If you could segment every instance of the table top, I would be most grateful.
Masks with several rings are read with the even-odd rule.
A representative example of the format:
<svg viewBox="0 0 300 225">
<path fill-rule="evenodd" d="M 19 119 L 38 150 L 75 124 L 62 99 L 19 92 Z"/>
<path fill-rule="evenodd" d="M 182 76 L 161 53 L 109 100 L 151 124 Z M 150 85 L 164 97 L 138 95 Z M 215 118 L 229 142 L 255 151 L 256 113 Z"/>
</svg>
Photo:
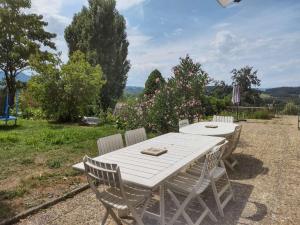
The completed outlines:
<svg viewBox="0 0 300 225">
<path fill-rule="evenodd" d="M 233 123 L 215 122 L 199 122 L 197 123 L 191 124 L 183 127 L 178 130 L 182 133 L 189 134 L 203 135 L 210 136 L 215 136 L 226 137 L 234 133 L 236 126 L 238 126 L 238 125 Z M 209 128 L 205 127 L 208 125 L 214 125 L 219 126 L 216 128 Z"/>
<path fill-rule="evenodd" d="M 119 164 L 122 179 L 126 182 L 134 183 L 149 188 L 153 188 L 164 182 L 168 178 L 178 172 L 183 168 L 198 158 L 203 156 L 215 146 L 224 141 L 225 138 L 194 135 L 190 134 L 174 133 L 168 133 L 124 148 L 93 158 L 102 162 Z M 159 156 L 154 156 L 142 154 L 141 151 L 150 148 L 166 148 L 168 152 Z M 84 171 L 84 167 L 83 163 L 73 164 L 73 168 Z"/>
</svg>

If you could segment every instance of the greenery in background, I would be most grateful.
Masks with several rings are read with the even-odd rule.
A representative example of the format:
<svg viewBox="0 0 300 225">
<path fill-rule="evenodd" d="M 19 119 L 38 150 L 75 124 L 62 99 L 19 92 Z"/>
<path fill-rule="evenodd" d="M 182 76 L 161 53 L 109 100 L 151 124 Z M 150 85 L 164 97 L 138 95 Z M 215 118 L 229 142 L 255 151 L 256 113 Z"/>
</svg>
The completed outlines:
<svg viewBox="0 0 300 225">
<path fill-rule="evenodd" d="M 159 70 L 156 69 L 151 72 L 146 81 L 145 84 L 144 94 L 149 96 L 154 95 L 157 90 L 161 89 L 162 85 L 164 85 L 166 82 Z"/>
<path fill-rule="evenodd" d="M 290 102 L 286 103 L 286 104 L 283 110 L 283 114 L 288 115 L 298 115 L 299 112 L 300 114 L 300 107 L 298 106 L 293 102 Z"/>
<path fill-rule="evenodd" d="M 99 64 L 102 67 L 106 83 L 101 91 L 100 98 L 101 107 L 106 111 L 108 107 L 114 107 L 115 103 L 121 96 L 127 80 L 127 74 L 130 68 L 130 64 L 127 58 L 129 44 L 127 40 L 126 29 L 126 23 L 124 17 L 120 15 L 116 8 L 116 4 L 115 0 L 89 0 L 89 7 L 83 7 L 81 11 L 75 15 L 71 24 L 65 29 L 65 38 L 68 44 L 70 54 L 77 50 L 79 50 L 86 54 L 90 63 L 95 66 Z"/>
<path fill-rule="evenodd" d="M 231 73 L 233 74 L 232 79 L 234 84 L 238 85 L 240 87 L 241 99 L 241 105 L 246 105 L 244 106 L 251 105 L 258 105 L 261 101 L 259 93 L 256 89 L 253 89 L 253 87 L 257 87 L 260 86 L 260 82 L 261 82 L 257 75 L 257 70 L 253 72 L 253 67 L 246 66 L 238 70 L 237 69 L 233 69 Z"/>
<path fill-rule="evenodd" d="M 89 106 L 91 105 L 95 105 L 100 92 L 101 88 L 104 83 L 102 79 L 102 71 L 99 65 L 97 66 L 92 66 L 87 62 L 84 54 L 79 51 L 75 51 L 70 57 L 70 61 L 66 64 L 62 65 L 58 57 L 53 57 L 51 62 L 45 62 L 39 57 L 32 58 L 31 64 L 37 73 L 30 81 L 28 85 L 28 90 L 45 113 L 48 118 L 63 122 L 74 121 L 78 121 L 78 119 L 88 114 Z"/>
<path fill-rule="evenodd" d="M 0 0 L 0 44 L 1 48 L 0 61 L 0 69 L 4 72 L 5 76 L 4 80 L 10 94 L 10 105 L 14 106 L 14 99 L 18 83 L 16 77 L 23 71 L 29 68 L 29 58 L 33 55 L 38 53 L 42 59 L 47 59 L 50 53 L 43 48 L 44 46 L 55 50 L 55 44 L 51 40 L 57 36 L 44 30 L 48 24 L 43 21 L 43 16 L 27 12 L 31 5 L 31 0 L 20 0 L 16 1 L 8 0 Z M 8 54 L 4 54 L 5 51 Z"/>
</svg>

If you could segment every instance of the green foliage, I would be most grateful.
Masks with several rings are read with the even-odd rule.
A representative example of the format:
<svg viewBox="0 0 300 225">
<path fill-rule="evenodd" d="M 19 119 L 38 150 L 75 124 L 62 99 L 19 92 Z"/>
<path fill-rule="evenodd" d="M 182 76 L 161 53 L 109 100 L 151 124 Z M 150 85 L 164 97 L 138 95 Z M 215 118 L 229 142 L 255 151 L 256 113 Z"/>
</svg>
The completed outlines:
<svg viewBox="0 0 300 225">
<path fill-rule="evenodd" d="M 164 78 L 162 76 L 159 70 L 156 69 L 152 71 L 148 77 L 148 78 L 145 84 L 144 94 L 147 95 L 151 95 L 155 94 L 155 92 L 161 88 L 166 82 Z"/>
<path fill-rule="evenodd" d="M 0 191 L 0 200 L 11 200 L 17 197 L 21 197 L 28 191 L 22 187 L 19 187 L 14 190 L 4 191 Z"/>
<path fill-rule="evenodd" d="M 0 45 L 2 54 L 0 54 L 0 69 L 5 73 L 5 83 L 9 90 L 11 107 L 14 103 L 14 99 L 17 83 L 16 78 L 23 70 L 28 69 L 30 56 L 37 53 L 46 59 L 50 53 L 43 48 L 43 46 L 50 48 L 55 49 L 55 44 L 51 41 L 56 35 L 45 31 L 44 29 L 47 25 L 47 23 L 43 21 L 43 16 L 24 12 L 30 8 L 31 4 L 30 0 L 20 0 L 16 1 L 8 0 L 0 0 Z M 4 54 L 5 51 L 8 54 Z"/>
<path fill-rule="evenodd" d="M 71 54 L 77 50 L 84 52 L 88 56 L 89 62 L 93 65 L 101 64 L 106 81 L 106 83 L 101 91 L 101 104 L 105 111 L 109 107 L 113 107 L 117 99 L 122 95 L 127 79 L 127 74 L 130 68 L 130 64 L 127 58 L 129 44 L 127 40 L 126 30 L 126 23 L 124 18 L 115 8 L 116 4 L 115 0 L 89 0 L 89 7 L 83 7 L 83 9 L 73 17 L 73 22 L 65 29 L 65 37 Z"/>
<path fill-rule="evenodd" d="M 252 86 L 260 86 L 260 82 L 261 82 L 257 75 L 257 70 L 252 72 L 253 68 L 253 67 L 246 66 L 238 70 L 234 69 L 230 72 L 234 75 L 232 77 L 233 83 L 239 85 L 240 89 L 241 97 L 241 104 L 244 105 L 258 105 L 261 101 L 259 93 L 257 90 L 252 89 Z"/>
<path fill-rule="evenodd" d="M 206 96 L 204 99 L 203 104 L 205 115 L 214 115 L 219 114 L 223 111 L 231 104 L 230 97 L 228 97 L 228 96 L 222 99 L 212 96 Z"/>
<path fill-rule="evenodd" d="M 297 115 L 300 111 L 300 107 L 298 106 L 293 102 L 290 102 L 286 103 L 286 104 L 283 110 L 283 114 L 288 115 Z"/>
<path fill-rule="evenodd" d="M 266 110 L 261 110 L 263 111 L 257 111 L 253 113 L 252 118 L 255 119 L 263 119 L 268 120 L 273 118 L 273 116 L 270 112 Z"/>
<path fill-rule="evenodd" d="M 93 67 L 87 62 L 83 53 L 76 51 L 70 58 L 69 62 L 62 66 L 58 58 L 53 57 L 51 62 L 43 62 L 40 57 L 32 58 L 32 65 L 38 73 L 30 81 L 28 85 L 28 90 L 39 104 L 48 118 L 64 122 L 69 121 L 76 121 L 80 118 L 88 113 L 90 105 L 94 105 L 98 97 L 98 95 L 104 82 L 102 79 L 102 72 L 100 66 Z"/>
<path fill-rule="evenodd" d="M 61 167 L 61 165 L 62 161 L 58 159 L 49 159 L 49 161 L 48 159 L 46 163 L 48 167 L 48 168 L 52 169 L 56 169 Z"/>
<path fill-rule="evenodd" d="M 180 64 L 173 68 L 174 76 L 169 79 L 167 83 L 154 92 L 156 94 L 143 96 L 141 103 L 138 108 L 141 112 L 135 117 L 142 118 L 148 129 L 156 132 L 163 133 L 178 130 L 178 119 L 188 118 L 192 122 L 195 118 L 199 118 L 202 113 L 203 115 L 203 109 L 202 105 L 204 97 L 205 87 L 209 81 L 208 74 L 202 70 L 200 63 L 194 63 L 192 59 L 187 55 L 185 58 L 180 58 Z"/>
</svg>

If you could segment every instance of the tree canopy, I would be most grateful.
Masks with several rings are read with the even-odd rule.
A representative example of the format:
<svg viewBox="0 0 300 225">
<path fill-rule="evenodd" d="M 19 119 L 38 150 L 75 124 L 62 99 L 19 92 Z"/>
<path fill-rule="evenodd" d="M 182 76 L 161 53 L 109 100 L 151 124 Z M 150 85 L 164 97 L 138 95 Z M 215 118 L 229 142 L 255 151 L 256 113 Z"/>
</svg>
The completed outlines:
<svg viewBox="0 0 300 225">
<path fill-rule="evenodd" d="M 255 87 L 260 86 L 260 79 L 259 79 L 257 74 L 257 70 L 253 71 L 253 67 L 247 66 L 244 67 L 238 70 L 234 69 L 230 72 L 234 75 L 232 76 L 233 84 L 239 85 L 241 94 L 241 102 L 244 103 L 249 104 L 253 104 L 257 103 L 258 100 L 259 102 L 259 95 L 257 91 L 252 89 L 253 85 Z"/>
<path fill-rule="evenodd" d="M 16 84 L 17 86 L 16 78 L 18 74 L 29 68 L 29 59 L 31 55 L 38 54 L 44 58 L 49 56 L 49 52 L 41 47 L 47 47 L 51 49 L 55 49 L 55 44 L 50 40 L 57 35 L 48 32 L 43 29 L 47 26 L 47 23 L 43 21 L 43 16 L 30 13 L 25 13 L 23 9 L 29 9 L 31 6 L 31 0 L 0 0 L 0 52 L 1 50 L 0 59 L 0 69 L 5 73 L 5 83 L 10 93 L 11 98 L 10 103 L 14 105 L 14 97 L 16 90 Z"/>
<path fill-rule="evenodd" d="M 38 102 L 48 118 L 64 122 L 69 121 L 76 121 L 80 118 L 88 113 L 89 106 L 95 104 L 100 92 L 101 88 L 104 83 L 102 79 L 102 71 L 99 65 L 95 66 L 91 66 L 89 62 L 87 62 L 85 55 L 78 50 L 71 55 L 68 64 L 62 65 L 58 57 L 53 56 L 51 62 L 45 61 L 39 57 L 33 58 L 31 62 L 33 67 L 37 73 L 30 81 L 28 87 L 35 99 Z"/>
<path fill-rule="evenodd" d="M 130 68 L 130 64 L 127 58 L 129 44 L 127 40 L 126 27 L 126 23 L 124 18 L 116 9 L 116 4 L 115 0 L 89 0 L 89 6 L 82 8 L 81 12 L 75 14 L 72 23 L 65 29 L 65 38 L 68 44 L 70 54 L 77 50 L 81 51 L 87 55 L 89 62 L 93 65 L 101 64 L 106 82 L 101 92 L 100 99 L 101 106 L 106 110 L 109 107 L 113 107 L 117 99 L 122 95 L 127 79 L 127 74 Z"/>
<path fill-rule="evenodd" d="M 155 91 L 159 90 L 161 86 L 165 84 L 166 82 L 159 70 L 156 69 L 152 71 L 147 79 L 146 83 L 145 84 L 144 94 L 147 95 L 151 95 L 155 94 Z"/>
</svg>

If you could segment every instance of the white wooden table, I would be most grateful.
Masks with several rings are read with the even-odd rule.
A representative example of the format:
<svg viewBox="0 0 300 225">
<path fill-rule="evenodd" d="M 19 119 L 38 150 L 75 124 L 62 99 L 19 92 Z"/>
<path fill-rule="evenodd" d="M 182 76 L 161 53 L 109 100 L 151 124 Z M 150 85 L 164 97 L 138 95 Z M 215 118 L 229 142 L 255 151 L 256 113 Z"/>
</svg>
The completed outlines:
<svg viewBox="0 0 300 225">
<path fill-rule="evenodd" d="M 227 137 L 233 134 L 237 125 L 237 124 L 232 123 L 212 122 L 200 122 L 192 124 L 191 124 L 181 128 L 178 130 L 182 133 L 189 134 L 201 135 L 212 136 Z M 216 125 L 219 127 L 215 128 L 209 128 L 205 127 L 208 125 Z"/>
<path fill-rule="evenodd" d="M 168 133 L 121 149 L 95 158 L 93 159 L 105 162 L 118 164 L 120 168 L 122 178 L 125 182 L 129 182 L 135 184 L 151 189 L 153 189 L 159 186 L 160 188 L 160 215 L 148 212 L 147 214 L 159 220 L 162 225 L 165 225 L 164 183 L 168 178 L 178 172 L 198 158 L 203 156 L 215 146 L 224 141 L 224 138 L 218 137 L 201 136 L 197 135 L 177 133 Z M 168 152 L 159 156 L 153 156 L 142 154 L 141 151 L 152 147 L 155 148 L 166 148 Z M 83 163 L 78 163 L 72 167 L 84 172 L 84 167 Z"/>
</svg>

